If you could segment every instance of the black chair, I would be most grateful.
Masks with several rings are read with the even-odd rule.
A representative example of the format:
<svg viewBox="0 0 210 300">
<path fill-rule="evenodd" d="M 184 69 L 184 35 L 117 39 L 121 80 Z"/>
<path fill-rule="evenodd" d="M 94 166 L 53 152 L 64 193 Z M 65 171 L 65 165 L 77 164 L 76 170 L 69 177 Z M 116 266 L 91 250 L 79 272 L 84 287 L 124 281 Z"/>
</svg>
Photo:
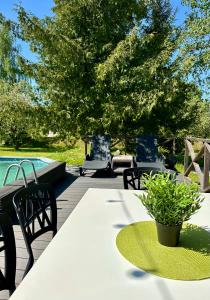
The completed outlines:
<svg viewBox="0 0 210 300">
<path fill-rule="evenodd" d="M 5 262 L 4 272 L 3 273 L 0 269 L 0 290 L 9 290 L 10 295 L 12 294 L 16 287 L 15 287 L 16 265 L 16 247 L 15 242 L 14 233 L 11 221 L 7 214 L 5 212 L 1 211 L 0 212 L 0 244 L 1 242 L 0 248 L 0 252 L 4 252 L 4 256 Z"/>
<path fill-rule="evenodd" d="M 82 167 L 80 167 L 80 175 L 82 176 L 84 175 L 86 170 L 110 170 L 111 168 L 111 153 L 110 149 L 111 141 L 110 137 L 106 135 L 102 136 L 98 135 L 96 136 L 92 136 L 91 139 L 91 145 L 90 154 L 86 154 L 85 160 Z"/>
<path fill-rule="evenodd" d="M 29 256 L 29 257 L 24 276 L 26 275 L 33 265 L 34 261 L 33 251 L 31 245 L 34 240 L 41 235 L 49 231 L 53 231 L 53 237 L 57 231 L 57 210 L 56 199 L 54 193 L 52 189 L 49 185 L 45 184 L 33 184 L 29 186 L 22 189 L 15 194 L 13 200 L 14 205 L 18 220 L 20 224 L 23 234 Z"/>
<path fill-rule="evenodd" d="M 133 168 L 125 169 L 123 173 L 123 177 L 124 189 L 128 189 L 130 188 L 136 190 L 138 190 L 145 189 L 141 181 L 142 175 L 146 173 L 147 174 L 151 174 L 149 173 L 155 174 L 160 172 L 160 169 L 158 168 L 148 168 L 137 167 Z"/>
<path fill-rule="evenodd" d="M 138 190 L 145 189 L 145 188 L 142 183 L 142 175 L 147 174 L 151 174 L 153 175 L 159 173 L 165 173 L 170 174 L 170 177 L 172 180 L 175 179 L 176 172 L 169 170 L 165 169 L 167 170 L 162 171 L 158 168 L 152 167 L 137 167 L 133 168 L 125 169 L 123 173 L 123 177 L 124 189 L 128 189 L 130 188 L 136 190 Z"/>
</svg>

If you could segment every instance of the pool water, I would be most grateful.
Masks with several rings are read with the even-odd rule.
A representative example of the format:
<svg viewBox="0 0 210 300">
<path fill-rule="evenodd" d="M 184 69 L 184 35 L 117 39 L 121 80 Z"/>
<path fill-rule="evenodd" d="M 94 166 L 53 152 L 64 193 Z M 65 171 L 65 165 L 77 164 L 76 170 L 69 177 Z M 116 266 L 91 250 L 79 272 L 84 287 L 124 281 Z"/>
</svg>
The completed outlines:
<svg viewBox="0 0 210 300">
<path fill-rule="evenodd" d="M 4 178 L 6 174 L 7 168 L 12 164 L 19 164 L 22 160 L 26 159 L 31 161 L 34 164 L 35 170 L 39 170 L 49 165 L 49 162 L 44 161 L 40 159 L 24 158 L 12 158 L 0 157 L 0 187 L 4 186 L 3 185 Z M 7 179 L 7 182 L 5 183 L 10 183 L 14 181 L 17 173 L 17 169 L 16 168 L 12 168 Z M 23 163 L 22 166 L 25 172 L 26 176 L 30 174 L 33 170 L 31 164 L 27 163 Z M 18 179 L 22 178 L 22 175 L 20 170 L 19 173 Z"/>
</svg>

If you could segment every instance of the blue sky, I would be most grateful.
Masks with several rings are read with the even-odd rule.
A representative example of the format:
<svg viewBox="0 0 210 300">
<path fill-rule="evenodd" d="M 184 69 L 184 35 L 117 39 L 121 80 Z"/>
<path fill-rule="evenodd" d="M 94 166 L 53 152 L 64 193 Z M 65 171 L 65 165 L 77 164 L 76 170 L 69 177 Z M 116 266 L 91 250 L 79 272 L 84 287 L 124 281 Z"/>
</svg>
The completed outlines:
<svg viewBox="0 0 210 300">
<path fill-rule="evenodd" d="M 15 5 L 20 4 L 28 11 L 30 11 L 37 16 L 42 18 L 44 16 L 52 14 L 51 9 L 52 8 L 54 3 L 53 0 L 20 0 L 22 1 L 14 0 L 0 0 L 0 12 L 2 12 L 7 18 L 16 19 L 17 13 L 14 11 Z"/>
<path fill-rule="evenodd" d="M 51 9 L 54 5 L 54 1 L 52 0 L 20 0 L 22 1 L 14 0 L 0 0 L 0 11 L 6 18 L 11 19 L 16 21 L 17 19 L 17 14 L 15 10 L 15 6 L 20 3 L 25 9 L 25 10 L 32 13 L 38 17 L 41 18 L 52 15 L 52 13 Z M 21 54 L 26 58 L 30 60 L 36 60 L 36 55 L 30 51 L 28 44 L 24 42 L 21 41 L 17 43 L 20 45 L 21 50 Z"/>
<path fill-rule="evenodd" d="M 24 7 L 26 11 L 30 12 L 40 18 L 44 18 L 43 17 L 52 15 L 52 13 L 51 9 L 54 5 L 54 1 L 52 0 L 20 0 L 22 1 L 14 0 L 0 0 L 0 11 L 6 18 L 14 20 L 17 20 L 17 14 L 15 10 L 15 5 L 20 4 Z M 186 11 L 187 13 L 187 8 L 182 6 L 181 1 L 182 0 L 171 0 L 172 7 L 177 10 L 176 18 L 176 22 L 178 25 L 182 24 L 185 16 Z M 33 60 L 35 59 L 35 55 L 31 52 L 27 44 L 22 42 L 20 42 L 21 48 L 21 52 L 24 57 L 28 59 Z"/>
</svg>

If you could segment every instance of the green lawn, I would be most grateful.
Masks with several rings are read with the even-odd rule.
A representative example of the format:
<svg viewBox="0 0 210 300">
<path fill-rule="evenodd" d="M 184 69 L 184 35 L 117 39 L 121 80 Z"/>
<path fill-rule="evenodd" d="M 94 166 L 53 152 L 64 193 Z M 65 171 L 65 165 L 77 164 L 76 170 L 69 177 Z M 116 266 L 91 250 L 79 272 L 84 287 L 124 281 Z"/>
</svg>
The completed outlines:
<svg viewBox="0 0 210 300">
<path fill-rule="evenodd" d="M 189 175 L 189 178 L 194 182 L 199 183 L 199 179 L 197 174 L 195 172 L 191 172 Z M 184 173 L 184 165 L 181 163 L 177 163 L 176 165 L 176 169 L 179 171 L 177 172 Z"/>
<path fill-rule="evenodd" d="M 80 141 L 74 147 L 70 148 L 58 145 L 53 145 L 49 147 L 44 148 L 40 147 L 34 148 L 21 148 L 18 151 L 11 147 L 7 147 L 1 146 L 0 149 L 0 156 L 5 156 L 26 157 L 44 157 L 60 161 L 66 161 L 68 165 L 80 165 L 83 163 L 84 157 L 84 143 Z"/>
<path fill-rule="evenodd" d="M 82 164 L 84 160 L 84 144 L 82 141 L 78 141 L 75 147 L 68 148 L 60 145 L 56 145 L 56 144 L 49 147 L 44 148 L 38 147 L 40 148 L 22 148 L 18 151 L 11 147 L 5 147 L 1 146 L 0 149 L 0 156 L 4 156 L 27 157 L 44 157 L 60 161 L 64 161 L 69 165 L 82 165 Z M 193 173 L 190 173 L 189 177 L 193 182 L 197 182 L 198 184 L 198 178 L 197 174 Z M 184 167 L 182 163 L 177 163 L 176 166 L 177 170 L 181 173 L 185 172 L 184 171 Z"/>
</svg>

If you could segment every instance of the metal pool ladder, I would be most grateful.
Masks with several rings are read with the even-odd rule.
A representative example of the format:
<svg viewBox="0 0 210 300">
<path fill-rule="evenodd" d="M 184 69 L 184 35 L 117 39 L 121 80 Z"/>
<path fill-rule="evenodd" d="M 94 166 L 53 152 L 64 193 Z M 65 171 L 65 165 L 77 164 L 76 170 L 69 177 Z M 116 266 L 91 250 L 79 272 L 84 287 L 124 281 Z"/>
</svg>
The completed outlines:
<svg viewBox="0 0 210 300">
<path fill-rule="evenodd" d="M 21 170 L 23 177 L 25 187 L 27 187 L 28 186 L 26 178 L 25 172 L 22 166 L 24 163 L 28 163 L 31 164 L 33 171 L 34 180 L 37 185 L 38 183 L 37 175 L 35 170 L 34 163 L 32 161 L 28 160 L 23 160 L 18 164 L 12 164 L 8 167 L 5 177 L 4 176 L 3 186 L 7 185 L 6 184 L 9 173 L 12 168 L 16 168 L 17 170 L 16 177 L 15 175 L 15 180 L 17 180 L 20 170 Z"/>
</svg>

